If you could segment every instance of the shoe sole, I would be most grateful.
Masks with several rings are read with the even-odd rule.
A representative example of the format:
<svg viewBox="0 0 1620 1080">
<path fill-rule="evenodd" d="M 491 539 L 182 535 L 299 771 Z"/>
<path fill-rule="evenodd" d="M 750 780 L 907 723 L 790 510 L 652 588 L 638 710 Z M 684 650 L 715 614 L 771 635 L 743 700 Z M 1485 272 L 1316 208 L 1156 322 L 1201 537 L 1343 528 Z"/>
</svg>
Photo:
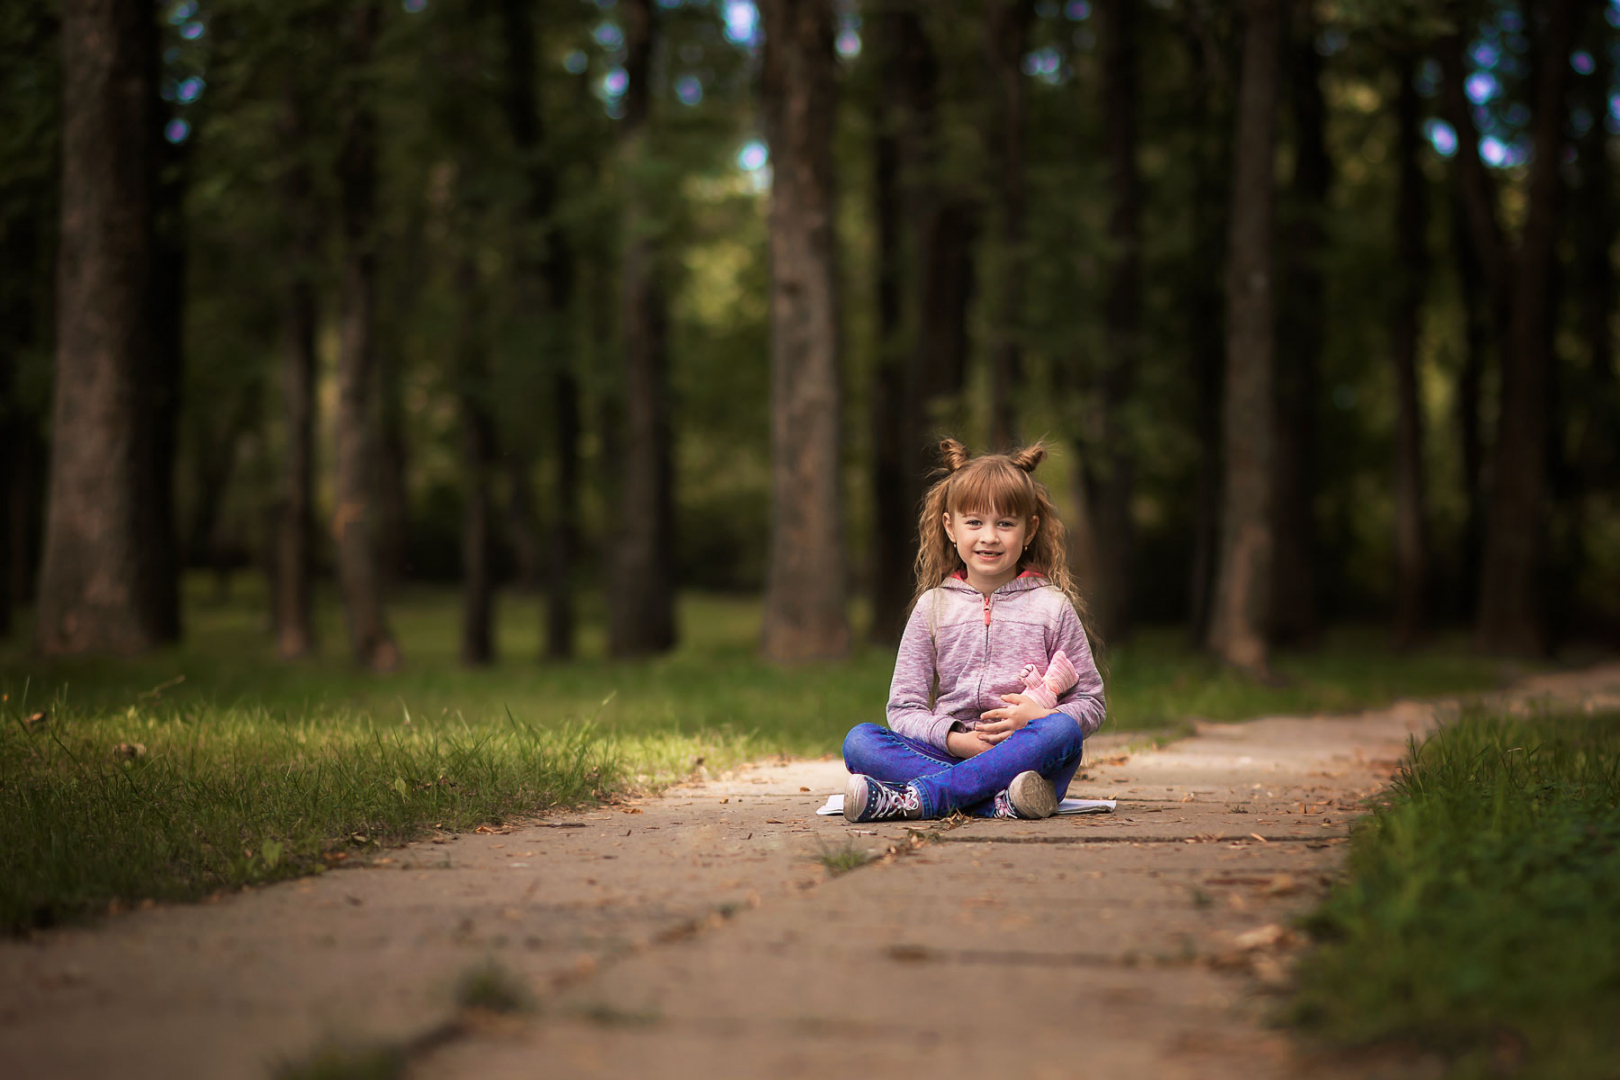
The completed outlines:
<svg viewBox="0 0 1620 1080">
<path fill-rule="evenodd" d="M 861 774 L 851 774 L 846 784 L 843 806 L 843 814 L 848 822 L 859 823 L 870 797 L 870 788 Z"/>
<path fill-rule="evenodd" d="M 1051 816 L 1057 811 L 1058 801 L 1050 783 L 1034 771 L 1027 771 L 1014 778 L 1008 789 L 1009 800 L 1020 817 L 1027 819 L 1043 819 Z"/>
</svg>

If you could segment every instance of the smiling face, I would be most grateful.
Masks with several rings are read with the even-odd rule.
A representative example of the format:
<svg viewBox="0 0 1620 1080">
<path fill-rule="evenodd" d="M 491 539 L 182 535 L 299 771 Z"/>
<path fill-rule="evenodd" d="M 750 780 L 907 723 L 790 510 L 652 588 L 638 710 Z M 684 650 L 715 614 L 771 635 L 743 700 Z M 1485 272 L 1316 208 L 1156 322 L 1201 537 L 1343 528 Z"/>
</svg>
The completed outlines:
<svg viewBox="0 0 1620 1080">
<path fill-rule="evenodd" d="M 969 584 L 987 596 L 1017 575 L 1019 558 L 1038 525 L 1038 518 L 999 512 L 962 511 L 957 513 L 947 512 L 943 515 L 944 528 L 965 567 Z"/>
</svg>

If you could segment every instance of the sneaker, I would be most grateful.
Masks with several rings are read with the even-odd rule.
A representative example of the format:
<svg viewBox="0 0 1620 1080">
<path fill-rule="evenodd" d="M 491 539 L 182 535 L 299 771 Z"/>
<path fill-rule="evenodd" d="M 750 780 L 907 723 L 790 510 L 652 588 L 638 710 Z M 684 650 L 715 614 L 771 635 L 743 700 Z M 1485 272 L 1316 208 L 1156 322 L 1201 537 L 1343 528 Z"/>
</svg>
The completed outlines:
<svg viewBox="0 0 1620 1080">
<path fill-rule="evenodd" d="M 1014 813 L 1009 815 L 1024 819 L 1042 819 L 1052 816 L 1058 808 L 1058 801 L 1051 783 L 1033 770 L 1020 773 L 1013 780 L 1006 791 L 996 797 L 996 816 L 1001 816 L 1001 801 L 1004 795 L 1007 804 Z"/>
<path fill-rule="evenodd" d="M 917 819 L 922 817 L 922 806 L 919 791 L 911 784 L 897 785 L 881 782 L 863 774 L 852 774 L 847 783 L 843 807 L 844 815 L 849 822 L 865 822 L 898 818 Z"/>
</svg>

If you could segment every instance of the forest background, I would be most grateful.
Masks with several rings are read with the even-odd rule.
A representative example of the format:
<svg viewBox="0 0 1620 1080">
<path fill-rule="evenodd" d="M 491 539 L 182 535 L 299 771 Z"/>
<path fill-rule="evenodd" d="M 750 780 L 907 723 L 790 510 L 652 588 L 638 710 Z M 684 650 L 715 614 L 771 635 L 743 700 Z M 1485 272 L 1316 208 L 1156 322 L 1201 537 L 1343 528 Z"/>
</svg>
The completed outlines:
<svg viewBox="0 0 1620 1080">
<path fill-rule="evenodd" d="M 339 647 L 316 629 L 317 582 L 336 580 L 354 658 L 379 671 L 410 664 L 388 606 L 418 583 L 459 584 L 461 659 L 476 666 L 498 654 L 497 591 L 536 614 L 544 657 L 656 655 L 678 642 L 677 591 L 765 595 L 759 640 L 768 659 L 824 659 L 893 639 L 910 593 L 915 508 L 940 433 L 988 448 L 1045 435 L 1057 452 L 1042 471 L 1072 529 L 1071 555 L 1101 638 L 1121 645 L 1145 625 L 1178 625 L 1216 657 L 1263 675 L 1275 646 L 1313 646 L 1331 622 L 1386 623 L 1398 648 L 1462 626 L 1480 652 L 1531 656 L 1620 636 L 1620 407 L 1612 342 L 1620 4 L 1553 0 L 1174 0 L 747 3 L 742 0 L 467 0 L 65 2 L 10 5 L 0 19 L 1 423 L 6 524 L 0 624 L 41 655 L 138 653 L 186 634 L 185 570 L 262 574 L 262 609 L 283 659 Z"/>
</svg>

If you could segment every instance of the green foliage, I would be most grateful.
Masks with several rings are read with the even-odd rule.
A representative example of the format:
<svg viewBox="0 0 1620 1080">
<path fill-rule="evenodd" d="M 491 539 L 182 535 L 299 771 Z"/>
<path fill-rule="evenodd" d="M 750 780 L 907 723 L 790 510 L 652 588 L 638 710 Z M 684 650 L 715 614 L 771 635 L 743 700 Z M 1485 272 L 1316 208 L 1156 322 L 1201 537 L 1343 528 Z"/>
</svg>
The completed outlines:
<svg viewBox="0 0 1620 1080">
<path fill-rule="evenodd" d="M 1474 710 L 1415 748 L 1385 805 L 1360 829 L 1354 841 L 1349 877 L 1309 920 L 1320 945 L 1303 966 L 1292 1018 L 1306 1029 L 1343 1045 L 1397 1040 L 1446 1054 L 1454 1076 L 1513 1075 L 1577 1080 L 1612 1076 L 1620 1039 L 1611 1021 L 1620 1003 L 1614 958 L 1620 955 L 1620 714 L 1508 717 Z"/>
<path fill-rule="evenodd" d="M 837 876 L 865 865 L 877 857 L 875 853 L 857 845 L 853 840 L 846 839 L 841 844 L 824 844 L 818 848 L 814 855 L 814 859 L 827 869 L 830 875 Z"/>
<path fill-rule="evenodd" d="M 303 1059 L 282 1061 L 270 1069 L 273 1080 L 393 1080 L 404 1075 L 407 1061 L 405 1048 L 397 1046 L 353 1046 L 334 1042 L 323 1045 Z"/>
</svg>

